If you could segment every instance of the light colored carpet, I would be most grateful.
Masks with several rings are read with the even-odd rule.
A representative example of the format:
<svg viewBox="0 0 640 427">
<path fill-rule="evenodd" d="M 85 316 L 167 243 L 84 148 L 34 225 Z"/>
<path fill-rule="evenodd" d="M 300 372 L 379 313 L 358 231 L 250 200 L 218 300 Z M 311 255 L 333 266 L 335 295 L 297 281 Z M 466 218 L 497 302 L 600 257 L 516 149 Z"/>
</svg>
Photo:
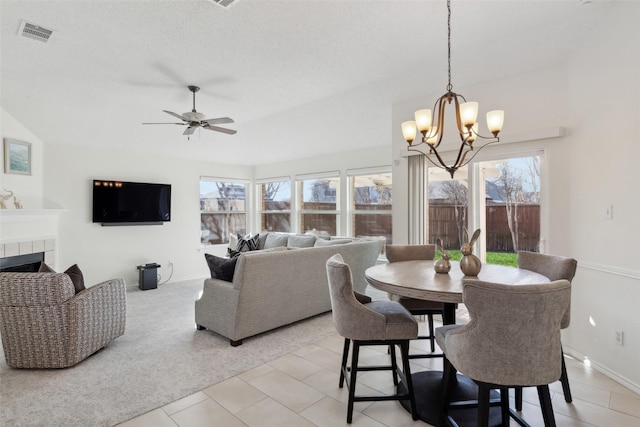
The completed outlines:
<svg viewBox="0 0 640 427">
<path fill-rule="evenodd" d="M 127 323 L 125 335 L 117 339 L 104 349 L 72 368 L 53 370 L 21 370 L 8 368 L 2 356 L 0 362 L 0 426 L 111 426 L 171 402 L 324 338 L 334 333 L 331 317 L 328 313 L 244 340 L 244 344 L 238 347 L 231 347 L 228 340 L 210 331 L 196 331 L 194 321 L 194 303 L 202 287 L 202 280 L 161 285 L 158 289 L 143 291 L 131 287 L 127 293 Z"/>
</svg>

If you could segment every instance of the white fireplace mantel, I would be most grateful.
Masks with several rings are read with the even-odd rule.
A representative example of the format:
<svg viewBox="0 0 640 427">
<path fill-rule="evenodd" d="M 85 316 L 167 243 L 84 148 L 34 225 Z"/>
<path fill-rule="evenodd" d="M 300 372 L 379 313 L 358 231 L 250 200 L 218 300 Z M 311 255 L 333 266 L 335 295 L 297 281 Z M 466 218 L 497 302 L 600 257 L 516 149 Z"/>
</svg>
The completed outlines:
<svg viewBox="0 0 640 427">
<path fill-rule="evenodd" d="M 2 209 L 0 213 L 0 258 L 37 252 L 45 252 L 45 260 L 52 268 L 56 268 L 57 260 L 58 224 L 59 216 L 67 210 L 61 209 Z"/>
</svg>

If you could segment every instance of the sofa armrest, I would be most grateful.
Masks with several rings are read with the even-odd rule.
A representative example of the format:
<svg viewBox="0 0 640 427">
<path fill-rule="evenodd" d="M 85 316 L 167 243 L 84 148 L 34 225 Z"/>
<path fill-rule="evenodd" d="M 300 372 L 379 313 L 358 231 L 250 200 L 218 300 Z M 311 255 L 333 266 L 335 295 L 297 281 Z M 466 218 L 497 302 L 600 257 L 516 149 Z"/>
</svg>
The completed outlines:
<svg viewBox="0 0 640 427">
<path fill-rule="evenodd" d="M 233 333 L 235 325 L 239 294 L 239 289 L 234 288 L 234 285 L 230 282 L 217 279 L 205 279 L 201 296 L 195 303 L 195 319 L 198 326 L 207 328 L 233 340 Z"/>
<path fill-rule="evenodd" d="M 119 278 L 106 281 L 90 287 L 77 294 L 67 302 L 69 323 L 69 357 L 71 362 L 79 361 L 105 346 L 114 339 L 124 334 L 126 319 L 126 286 L 124 280 Z"/>
</svg>

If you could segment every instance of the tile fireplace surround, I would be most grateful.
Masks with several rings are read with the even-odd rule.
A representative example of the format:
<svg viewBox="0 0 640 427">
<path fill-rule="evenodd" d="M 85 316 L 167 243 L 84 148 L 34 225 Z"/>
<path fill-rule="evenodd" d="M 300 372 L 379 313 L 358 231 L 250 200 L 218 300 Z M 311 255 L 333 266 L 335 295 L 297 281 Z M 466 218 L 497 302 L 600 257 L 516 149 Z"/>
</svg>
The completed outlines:
<svg viewBox="0 0 640 427">
<path fill-rule="evenodd" d="M 8 210 L 0 210 L 0 258 L 44 252 L 45 262 L 55 270 L 57 266 L 58 254 L 57 248 L 58 234 L 58 217 L 65 211 L 58 209 L 40 209 Z"/>
</svg>

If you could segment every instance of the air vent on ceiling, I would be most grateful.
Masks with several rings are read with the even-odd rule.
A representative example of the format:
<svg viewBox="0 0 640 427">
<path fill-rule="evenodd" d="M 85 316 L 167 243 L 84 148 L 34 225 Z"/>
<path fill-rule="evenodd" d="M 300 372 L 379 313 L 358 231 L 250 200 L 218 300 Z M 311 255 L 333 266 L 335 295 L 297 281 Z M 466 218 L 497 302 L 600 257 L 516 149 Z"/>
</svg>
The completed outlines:
<svg viewBox="0 0 640 427">
<path fill-rule="evenodd" d="M 27 22 L 22 20 L 19 30 L 19 34 L 25 37 L 40 41 L 46 43 L 52 35 L 53 31 Z"/>
<path fill-rule="evenodd" d="M 228 8 L 240 0 L 207 0 L 209 1 L 220 6 L 224 8 Z"/>
</svg>

